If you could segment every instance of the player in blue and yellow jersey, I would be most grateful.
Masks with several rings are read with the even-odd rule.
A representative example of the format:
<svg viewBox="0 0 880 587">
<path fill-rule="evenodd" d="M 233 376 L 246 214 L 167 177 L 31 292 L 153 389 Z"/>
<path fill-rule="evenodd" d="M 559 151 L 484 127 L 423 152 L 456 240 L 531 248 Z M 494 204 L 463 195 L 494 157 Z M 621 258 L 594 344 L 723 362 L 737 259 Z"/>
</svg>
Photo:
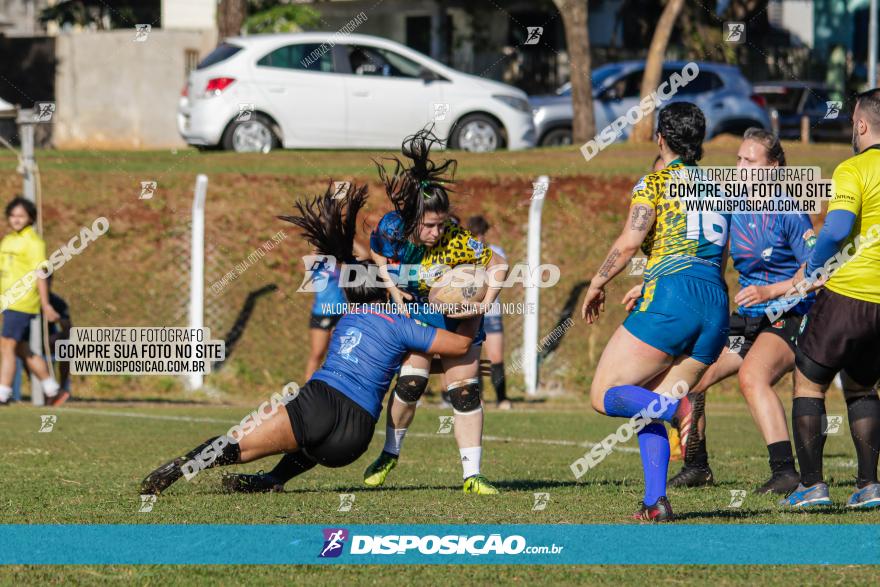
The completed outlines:
<svg viewBox="0 0 880 587">
<path fill-rule="evenodd" d="M 410 318 L 374 307 L 387 301 L 387 289 L 377 284 L 367 284 L 343 287 L 348 303 L 357 307 L 340 319 L 332 337 L 327 360 L 295 396 L 287 398 L 284 410 L 275 411 L 248 432 L 232 432 L 234 438 L 225 435 L 212 438 L 185 454 L 162 465 L 147 476 L 141 486 L 141 494 L 159 494 L 185 475 L 185 464 L 201 456 L 206 468 L 248 462 L 283 452 L 291 478 L 320 464 L 329 467 L 343 467 L 353 462 L 368 449 L 381 410 L 383 398 L 404 357 L 410 352 L 424 352 L 449 357 L 465 355 L 471 346 L 472 332 L 457 334 L 421 324 Z M 297 204 L 299 215 L 281 217 L 302 228 L 308 240 L 321 254 L 332 255 L 342 263 L 341 271 L 346 278 L 359 263 L 352 254 L 357 214 L 366 199 L 366 189 L 351 186 L 343 204 L 332 190 L 305 205 Z M 225 488 L 236 491 L 259 491 L 273 488 L 271 475 L 231 475 L 224 478 Z M 352 283 L 355 279 L 345 279 L 342 283 Z"/>
<path fill-rule="evenodd" d="M 371 237 L 370 246 L 373 258 L 390 287 L 390 297 L 401 307 L 408 308 L 411 316 L 431 326 L 455 332 L 469 325 L 479 331 L 468 354 L 461 358 L 442 360 L 442 366 L 447 395 L 455 416 L 454 434 L 458 444 L 464 479 L 463 491 L 474 494 L 496 494 L 497 490 L 481 473 L 483 415 L 479 371 L 479 361 L 484 334 L 479 326 L 482 316 L 496 300 L 506 273 L 506 260 L 476 238 L 469 231 L 450 219 L 449 180 L 444 175 L 454 172 L 456 163 L 452 159 L 436 165 L 429 157 L 431 147 L 440 141 L 428 131 L 424 130 L 404 140 L 402 154 L 412 162 L 406 167 L 397 159 L 394 171 L 389 173 L 379 164 L 379 172 L 395 210 L 383 216 Z M 364 483 L 373 487 L 383 485 L 387 475 L 397 464 L 403 440 L 415 414 L 417 403 L 427 387 L 431 360 L 429 353 L 411 353 L 402 366 L 395 388 L 389 399 L 385 445 L 380 455 L 364 472 Z M 438 271 L 460 265 L 478 265 L 490 270 L 493 281 L 478 308 L 459 315 L 443 315 L 426 304 L 432 278 L 438 277 Z"/>
<path fill-rule="evenodd" d="M 795 468 L 784 407 L 772 386 L 794 369 L 796 340 L 802 319 L 812 304 L 814 296 L 790 303 L 783 297 L 793 286 L 793 275 L 809 257 L 815 238 L 811 221 L 805 214 L 748 214 L 732 215 L 730 238 L 730 256 L 739 275 L 740 290 L 734 298 L 737 308 L 731 315 L 728 348 L 706 372 L 691 393 L 693 414 L 683 416 L 678 428 L 684 445 L 684 468 L 670 480 L 670 485 L 691 487 L 714 484 L 714 478 L 708 462 L 705 433 L 704 390 L 738 372 L 740 389 L 767 446 L 771 476 L 755 493 L 789 494 L 797 485 L 800 478 Z M 768 131 L 752 127 L 746 131 L 737 155 L 737 167 L 773 167 L 786 165 L 785 153 L 777 137 Z"/>
<path fill-rule="evenodd" d="M 847 502 L 849 508 L 862 509 L 880 507 L 880 484 L 877 473 L 880 450 L 880 399 L 876 388 L 880 373 L 880 89 L 875 88 L 859 95 L 852 115 L 854 156 L 838 165 L 833 174 L 833 195 L 826 218 L 809 261 L 795 276 L 796 284 L 806 277 L 813 287 L 826 283 L 803 322 L 797 344 L 796 371 L 792 421 L 796 452 L 801 474 L 801 484 L 781 503 L 796 508 L 831 505 L 828 487 L 823 478 L 822 458 L 827 428 L 825 395 L 836 374 L 841 372 L 851 434 L 856 450 L 858 465 L 856 489 Z"/>
<path fill-rule="evenodd" d="M 606 285 L 624 269 L 642 244 L 649 255 L 641 293 L 632 312 L 607 343 L 595 372 L 591 389 L 591 404 L 596 411 L 614 417 L 632 418 L 647 415 L 648 419 L 671 422 L 680 405 L 689 402 L 682 392 L 693 387 L 724 348 L 728 334 L 728 296 L 723 274 L 727 251 L 729 216 L 715 213 L 687 212 L 682 201 L 669 197 L 668 184 L 702 157 L 702 143 L 705 133 L 705 117 L 695 104 L 680 102 L 665 107 L 658 116 L 657 143 L 666 168 L 644 177 L 633 189 L 630 213 L 623 230 L 590 282 L 581 313 L 588 324 L 595 323 L 604 307 Z M 645 479 L 645 495 L 635 518 L 648 521 L 671 521 L 674 515 L 666 495 L 666 481 L 670 452 L 666 429 L 662 422 L 652 421 L 637 431 Z"/>
</svg>

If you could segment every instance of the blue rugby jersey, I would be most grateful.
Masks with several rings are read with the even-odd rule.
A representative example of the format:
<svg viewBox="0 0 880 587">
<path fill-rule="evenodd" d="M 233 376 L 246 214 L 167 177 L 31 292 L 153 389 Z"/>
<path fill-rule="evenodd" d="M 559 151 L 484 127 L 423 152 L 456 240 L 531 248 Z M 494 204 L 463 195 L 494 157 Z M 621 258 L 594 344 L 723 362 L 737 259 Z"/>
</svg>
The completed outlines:
<svg viewBox="0 0 880 587">
<path fill-rule="evenodd" d="M 343 312 L 339 311 L 346 304 L 346 298 L 342 289 L 339 285 L 340 270 L 337 266 L 332 272 L 326 269 L 318 270 L 314 270 L 312 274 L 312 279 L 315 286 L 315 294 L 311 312 L 313 315 L 324 316 L 337 315 Z"/>
<path fill-rule="evenodd" d="M 333 333 L 325 362 L 311 378 L 325 382 L 351 399 L 370 413 L 377 421 L 381 412 L 383 399 L 406 354 L 411 351 L 426 353 L 433 343 L 437 329 L 420 324 L 413 319 L 396 314 L 387 314 L 370 311 L 355 311 L 342 316 Z"/>
<path fill-rule="evenodd" d="M 735 269 L 739 272 L 739 284 L 744 288 L 751 285 L 762 286 L 786 280 L 792 277 L 799 267 L 809 258 L 815 239 L 810 218 L 803 214 L 733 214 L 731 226 L 731 255 Z M 773 300 L 749 307 L 739 306 L 738 311 L 742 316 L 760 317 Z M 815 298 L 813 293 L 789 310 L 798 314 L 806 314 Z"/>
</svg>

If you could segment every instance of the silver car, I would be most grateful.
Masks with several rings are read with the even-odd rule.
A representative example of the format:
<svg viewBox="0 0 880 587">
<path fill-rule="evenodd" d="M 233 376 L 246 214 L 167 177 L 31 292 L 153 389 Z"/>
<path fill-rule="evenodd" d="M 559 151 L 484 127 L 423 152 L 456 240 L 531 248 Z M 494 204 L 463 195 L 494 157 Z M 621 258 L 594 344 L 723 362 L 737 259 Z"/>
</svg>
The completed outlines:
<svg viewBox="0 0 880 587">
<path fill-rule="evenodd" d="M 706 139 L 724 133 L 742 134 L 748 127 L 754 126 L 770 130 L 770 122 L 765 99 L 753 91 L 752 86 L 736 67 L 719 63 L 697 62 L 699 74 L 686 85 L 682 86 L 669 102 L 680 101 L 694 102 L 705 113 L 707 124 Z M 639 103 L 645 61 L 625 61 L 602 66 L 594 70 L 592 76 L 595 123 L 597 132 Z M 570 84 L 566 83 L 554 95 L 534 96 L 530 98 L 539 146 L 571 145 L 573 113 Z M 687 61 L 673 61 L 664 63 L 661 79 L 666 81 L 674 72 L 681 72 Z M 628 124 L 617 140 L 625 140 L 631 130 Z"/>
</svg>

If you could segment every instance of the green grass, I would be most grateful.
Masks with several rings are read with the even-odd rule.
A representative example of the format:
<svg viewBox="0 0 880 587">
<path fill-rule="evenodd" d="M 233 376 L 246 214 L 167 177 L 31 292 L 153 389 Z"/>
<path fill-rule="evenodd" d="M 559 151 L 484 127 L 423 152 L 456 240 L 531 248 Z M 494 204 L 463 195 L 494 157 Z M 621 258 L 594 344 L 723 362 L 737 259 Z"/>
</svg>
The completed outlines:
<svg viewBox="0 0 880 587">
<path fill-rule="evenodd" d="M 626 523 L 641 495 L 641 467 L 637 453 L 616 451 L 580 482 L 574 480 L 568 465 L 585 451 L 585 447 L 545 441 L 596 442 L 616 428 L 621 421 L 596 415 L 582 402 L 572 402 L 564 411 L 540 402 L 518 403 L 514 412 L 487 412 L 484 472 L 502 488 L 503 496 L 482 498 L 462 495 L 457 451 L 452 436 L 436 434 L 441 409 L 426 406 L 420 409 L 400 463 L 384 489 L 365 489 L 361 484 L 361 471 L 381 448 L 382 436 L 377 434 L 367 454 L 348 468 L 333 470 L 320 467 L 289 483 L 284 494 L 243 496 L 220 493 L 218 469 L 203 472 L 191 482 L 181 481 L 159 499 L 151 513 L 138 513 L 138 486 L 142 477 L 161 462 L 226 429 L 248 411 L 249 406 L 161 405 L 119 405 L 82 402 L 59 410 L 18 406 L 0 411 L 0 427 L 9 441 L 0 459 L 5 474 L 0 479 L 0 523 L 102 524 L 213 523 L 227 524 L 512 523 L 547 524 Z M 880 512 L 848 512 L 841 505 L 850 493 L 855 470 L 853 451 L 847 428 L 829 437 L 825 452 L 825 471 L 836 507 L 821 515 L 780 511 L 772 497 L 748 495 L 740 509 L 729 509 L 731 489 L 751 490 L 768 476 L 765 450 L 742 400 L 723 397 L 709 399 L 709 449 L 718 484 L 711 488 L 669 491 L 671 501 L 682 522 L 700 524 L 787 524 L 880 523 Z M 12 571 L 48 581 L 63 577 L 91 583 L 129 578 L 143 583 L 207 581 L 227 575 L 241 581 L 275 582 L 286 576 L 330 583 L 343 580 L 377 584 L 402 575 L 394 568 L 330 570 L 253 567 L 169 571 L 158 567 L 64 568 Z M 777 585 L 793 578 L 794 568 L 781 573 L 772 568 L 601 568 L 579 569 L 549 567 L 541 569 L 469 569 L 468 577 L 497 578 L 506 583 L 541 577 L 552 583 L 587 582 L 609 583 L 642 580 L 678 582 L 703 576 L 725 585 L 749 579 Z M 811 575 L 807 581 L 857 581 L 866 577 L 860 568 L 828 569 L 821 572 L 800 568 Z M 403 574 L 431 584 L 450 584 L 454 575 L 440 566 L 407 570 Z M 59 418 L 52 433 L 38 433 L 41 414 L 56 413 Z M 339 492 L 356 494 L 353 511 L 337 512 Z M 547 510 L 532 512 L 533 492 L 550 492 Z M 275 458 L 233 469 L 245 471 L 271 467 Z M 829 414 L 845 414 L 845 405 L 837 400 L 829 402 Z M 220 422 L 183 422 L 173 417 L 216 419 Z"/>
<path fill-rule="evenodd" d="M 382 445 L 380 435 L 362 460 L 343 470 L 316 469 L 279 495 L 233 496 L 218 493 L 218 471 L 208 471 L 162 496 L 151 514 L 137 514 L 139 479 L 165 459 L 227 429 L 257 403 L 303 372 L 309 296 L 296 293 L 306 248 L 290 229 L 289 238 L 218 295 L 207 294 L 207 323 L 216 336 L 225 333 L 249 292 L 273 283 L 279 290 L 259 301 L 227 365 L 207 378 L 213 404 L 81 403 L 60 411 L 55 432 L 38 434 L 39 416 L 51 410 L 18 406 L 0 411 L 5 450 L 0 455 L 0 522 L 5 523 L 450 523 L 618 523 L 628 518 L 641 494 L 641 470 L 636 453 L 616 452 L 582 483 L 575 482 L 568 465 L 587 449 L 567 444 L 487 440 L 484 471 L 505 490 L 498 499 L 470 499 L 460 493 L 460 472 L 452 437 L 435 435 L 440 410 L 421 409 L 404 455 L 386 490 L 365 490 L 359 483 L 362 469 Z M 168 326 L 185 324 L 189 212 L 196 173 L 208 173 L 207 249 L 209 286 L 285 225 L 274 218 L 299 198 L 322 191 L 330 178 L 368 182 L 372 196 L 364 219 L 373 223 L 388 208 L 371 159 L 391 154 L 365 151 L 290 151 L 261 156 L 187 150 L 176 151 L 39 151 L 47 247 L 53 251 L 100 215 L 109 218 L 112 229 L 56 274 L 55 289 L 70 302 L 75 326 Z M 615 145 L 587 163 L 574 148 L 480 155 L 449 153 L 460 160 L 454 207 L 461 217 L 484 212 L 497 228 L 493 236 L 514 262 L 523 261 L 531 182 L 540 174 L 552 178 L 544 209 L 543 260 L 561 266 L 561 284 L 542 293 L 541 334 L 551 331 L 571 287 L 598 266 L 625 217 L 630 187 L 648 169 L 657 149 L 652 145 Z M 876 570 L 863 567 L 580 567 L 354 568 L 105 566 L 0 569 L 0 584 L 51 582 L 177 585 L 233 583 L 332 585 L 407 583 L 445 585 L 479 581 L 506 584 L 635 584 L 700 582 L 718 584 L 847 584 L 876 582 Z M 821 516 L 780 512 L 771 498 L 749 496 L 740 510 L 727 509 L 731 489 L 750 489 L 764 480 L 767 470 L 765 450 L 744 405 L 727 382 L 710 399 L 709 445 L 719 486 L 706 490 L 670 491 L 674 507 L 688 524 L 879 523 L 880 514 L 845 512 L 840 506 Z M 611 304 L 599 327 L 573 327 L 542 369 L 542 382 L 564 389 L 565 395 L 541 402 L 519 403 L 517 412 L 487 414 L 486 435 L 504 438 L 596 442 L 620 423 L 594 415 L 583 400 L 602 347 L 624 314 Z M 185 395 L 177 379 L 154 377 L 77 377 L 73 392 L 80 398 L 203 400 L 205 395 Z M 853 449 L 844 428 L 826 447 L 826 471 L 836 503 L 846 499 L 854 473 Z M 819 165 L 825 177 L 851 153 L 846 145 L 805 145 L 786 144 L 790 165 Z M 733 165 L 738 142 L 720 139 L 707 145 L 704 164 Z M 13 157 L 4 150 L 0 154 L 0 193 L 10 195 L 21 189 Z M 520 323 L 516 316 L 506 320 L 508 362 L 519 343 Z M 129 417 L 123 414 L 215 418 L 217 423 Z M 544 512 L 532 512 L 533 492 L 549 491 L 552 500 Z M 354 511 L 337 513 L 338 493 L 355 492 Z M 154 199 L 138 200 L 141 180 L 159 182 Z M 622 277 L 608 289 L 613 300 L 636 282 Z M 522 398 L 520 375 L 508 379 L 512 397 Z M 828 413 L 845 414 L 843 403 L 831 402 Z M 505 301 L 520 301 L 520 292 L 505 292 Z M 269 461 L 240 469 L 270 468 Z M 779 391 L 791 391 L 786 380 Z"/>
</svg>

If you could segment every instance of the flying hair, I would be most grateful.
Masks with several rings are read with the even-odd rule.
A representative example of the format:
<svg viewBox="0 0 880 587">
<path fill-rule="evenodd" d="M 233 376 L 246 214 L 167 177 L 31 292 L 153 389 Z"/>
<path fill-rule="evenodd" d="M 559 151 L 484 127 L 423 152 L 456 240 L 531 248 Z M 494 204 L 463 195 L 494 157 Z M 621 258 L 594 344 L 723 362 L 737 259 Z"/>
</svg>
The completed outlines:
<svg viewBox="0 0 880 587">
<path fill-rule="evenodd" d="M 401 150 L 402 155 L 411 162 L 407 165 L 397 157 L 390 158 L 394 163 L 394 168 L 390 173 L 383 164 L 376 162 L 380 178 L 385 187 L 386 193 L 394 208 L 403 221 L 403 238 L 409 238 L 413 236 L 426 212 L 448 212 L 450 207 L 448 184 L 454 183 L 453 177 L 457 168 L 457 160 L 451 159 L 436 163 L 430 159 L 430 151 L 435 146 L 444 146 L 443 141 L 434 135 L 431 128 L 425 128 L 404 139 Z"/>
<path fill-rule="evenodd" d="M 304 238 L 321 254 L 333 256 L 341 262 L 356 262 L 353 253 L 354 240 L 357 233 L 357 217 L 367 200 L 367 186 L 360 186 L 350 183 L 344 193 L 335 189 L 331 181 L 325 193 L 302 202 L 296 202 L 294 206 L 299 214 L 291 216 L 278 216 L 279 219 L 292 223 L 302 230 Z"/>
</svg>

